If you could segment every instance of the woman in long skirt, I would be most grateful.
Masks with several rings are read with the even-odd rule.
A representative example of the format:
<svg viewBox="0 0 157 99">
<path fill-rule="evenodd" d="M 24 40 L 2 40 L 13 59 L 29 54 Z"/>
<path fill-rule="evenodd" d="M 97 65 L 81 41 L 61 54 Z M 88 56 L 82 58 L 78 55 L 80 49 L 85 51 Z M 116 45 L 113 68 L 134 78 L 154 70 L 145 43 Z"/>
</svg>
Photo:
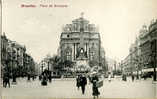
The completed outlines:
<svg viewBox="0 0 157 99">
<path fill-rule="evenodd" d="M 98 78 L 96 75 L 92 78 L 92 82 L 93 86 L 92 88 L 93 92 L 92 94 L 94 99 L 95 99 L 95 97 L 99 98 L 97 97 L 101 94 L 100 93 L 97 86 Z"/>
</svg>

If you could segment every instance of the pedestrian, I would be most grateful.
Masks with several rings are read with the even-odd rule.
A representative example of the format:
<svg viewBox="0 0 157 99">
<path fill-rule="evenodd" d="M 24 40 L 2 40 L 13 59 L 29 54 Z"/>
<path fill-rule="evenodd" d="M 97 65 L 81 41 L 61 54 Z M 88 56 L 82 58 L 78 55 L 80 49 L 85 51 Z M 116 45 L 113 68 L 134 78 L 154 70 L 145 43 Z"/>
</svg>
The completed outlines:
<svg viewBox="0 0 157 99">
<path fill-rule="evenodd" d="M 125 81 L 127 81 L 127 77 L 126 74 L 123 74 L 122 76 L 122 80 Z"/>
<path fill-rule="evenodd" d="M 42 78 L 42 75 L 39 75 L 39 80 L 43 79 Z"/>
<path fill-rule="evenodd" d="M 10 89 L 10 80 L 9 76 L 6 76 L 6 86 L 7 88 L 7 83 Z"/>
<path fill-rule="evenodd" d="M 80 77 L 80 87 L 81 85 L 82 94 L 86 93 L 85 92 L 85 87 L 87 84 L 87 79 L 84 74 Z"/>
<path fill-rule="evenodd" d="M 108 77 L 108 81 L 111 82 L 111 74 L 109 73 Z"/>
<path fill-rule="evenodd" d="M 45 73 L 44 74 L 42 78 L 41 85 L 46 86 L 47 86 L 47 77 Z"/>
<path fill-rule="evenodd" d="M 7 85 L 8 85 L 10 89 L 10 80 L 9 75 L 4 75 L 3 80 L 3 85 L 6 89 Z"/>
<path fill-rule="evenodd" d="M 79 74 L 76 78 L 76 85 L 79 91 L 80 84 L 80 79 L 81 81 L 80 76 Z"/>
<path fill-rule="evenodd" d="M 30 75 L 28 72 L 27 78 L 28 76 L 27 80 L 30 81 L 31 76 Z"/>
<path fill-rule="evenodd" d="M 132 79 L 132 82 L 134 82 L 134 74 L 131 75 Z"/>
<path fill-rule="evenodd" d="M 125 78 L 123 73 L 122 76 L 122 81 L 125 81 Z"/>
<path fill-rule="evenodd" d="M 95 74 L 92 79 L 92 85 L 93 83 L 92 89 L 93 93 L 92 94 L 94 99 L 96 98 L 94 97 L 97 97 L 97 99 L 100 94 L 100 92 L 99 92 L 97 84 L 99 80 L 97 75 Z"/>
<path fill-rule="evenodd" d="M 49 82 L 51 83 L 52 79 L 51 75 L 48 75 Z"/>
<path fill-rule="evenodd" d="M 5 87 L 6 83 L 4 82 L 6 82 L 5 78 L 5 74 L 3 77 L 3 87 Z"/>
<path fill-rule="evenodd" d="M 136 77 L 137 80 L 139 80 L 139 74 L 137 74 Z"/>
<path fill-rule="evenodd" d="M 13 77 L 13 81 L 12 84 L 17 84 L 16 80 L 17 76 L 16 78 L 16 73 L 14 72 L 12 76 Z"/>
<path fill-rule="evenodd" d="M 147 78 L 146 74 L 143 74 L 143 75 L 144 80 L 148 79 Z"/>
</svg>

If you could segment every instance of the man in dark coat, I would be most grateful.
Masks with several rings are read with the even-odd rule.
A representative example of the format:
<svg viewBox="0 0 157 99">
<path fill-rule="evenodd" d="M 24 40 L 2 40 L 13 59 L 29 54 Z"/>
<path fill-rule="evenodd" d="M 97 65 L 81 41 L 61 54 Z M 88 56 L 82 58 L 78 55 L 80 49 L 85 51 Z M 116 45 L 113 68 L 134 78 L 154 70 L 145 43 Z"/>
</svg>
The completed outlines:
<svg viewBox="0 0 157 99">
<path fill-rule="evenodd" d="M 76 85 L 79 91 L 80 83 L 80 75 L 78 75 L 76 79 Z"/>
<path fill-rule="evenodd" d="M 134 82 L 134 74 L 131 75 L 132 79 L 132 82 Z"/>
<path fill-rule="evenodd" d="M 10 89 L 10 80 L 9 76 L 6 76 L 6 85 L 7 87 L 7 83 Z"/>
<path fill-rule="evenodd" d="M 3 76 L 3 87 L 5 87 L 6 83 L 5 76 Z"/>
<path fill-rule="evenodd" d="M 46 86 L 47 86 L 47 77 L 45 73 L 42 78 L 41 85 Z"/>
<path fill-rule="evenodd" d="M 87 84 L 87 80 L 85 76 L 86 75 L 82 75 L 80 78 L 80 84 L 82 92 L 83 95 L 85 92 L 85 87 Z"/>
<path fill-rule="evenodd" d="M 7 85 L 7 83 L 10 89 L 10 80 L 9 75 L 4 75 L 3 80 L 3 85 L 6 89 Z"/>
<path fill-rule="evenodd" d="M 125 81 L 127 81 L 127 77 L 126 74 L 123 74 L 122 76 L 122 80 Z"/>
<path fill-rule="evenodd" d="M 31 77 L 31 76 L 28 72 L 27 79 L 29 82 Z"/>
<path fill-rule="evenodd" d="M 49 82 L 51 83 L 52 79 L 51 75 L 48 75 Z"/>
</svg>

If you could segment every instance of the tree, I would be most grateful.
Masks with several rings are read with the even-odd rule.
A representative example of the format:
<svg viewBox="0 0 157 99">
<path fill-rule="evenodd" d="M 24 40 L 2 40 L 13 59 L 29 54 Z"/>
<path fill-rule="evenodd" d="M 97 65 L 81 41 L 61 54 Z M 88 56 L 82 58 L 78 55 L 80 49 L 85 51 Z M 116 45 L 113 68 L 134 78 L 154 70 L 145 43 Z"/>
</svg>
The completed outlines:
<svg viewBox="0 0 157 99">
<path fill-rule="evenodd" d="M 55 55 L 53 57 L 49 58 L 50 63 L 52 63 L 53 69 L 57 70 L 61 70 L 62 69 L 61 58 L 59 56 Z"/>
<path fill-rule="evenodd" d="M 67 67 L 72 68 L 74 63 L 70 60 L 66 60 L 64 61 L 65 67 Z"/>
<path fill-rule="evenodd" d="M 97 60 L 90 60 L 89 63 L 90 68 L 91 67 L 98 66 L 99 65 L 99 61 Z"/>
</svg>

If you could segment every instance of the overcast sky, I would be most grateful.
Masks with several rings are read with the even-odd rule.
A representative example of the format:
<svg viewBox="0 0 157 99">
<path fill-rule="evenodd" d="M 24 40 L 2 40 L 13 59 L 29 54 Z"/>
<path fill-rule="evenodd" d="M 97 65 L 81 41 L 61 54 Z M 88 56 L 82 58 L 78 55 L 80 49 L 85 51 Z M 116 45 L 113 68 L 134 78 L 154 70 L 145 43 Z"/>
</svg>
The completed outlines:
<svg viewBox="0 0 157 99">
<path fill-rule="evenodd" d="M 84 18 L 90 21 L 90 23 L 96 24 L 99 28 L 100 34 L 101 34 L 102 44 L 106 52 L 106 56 L 111 58 L 115 58 L 120 60 L 125 58 L 129 52 L 129 47 L 134 41 L 136 36 L 141 28 L 143 24 L 149 25 L 152 19 L 157 17 L 157 0 L 3 0 L 2 25 L 2 31 L 6 33 L 7 37 L 12 40 L 16 41 L 21 44 L 26 46 L 27 50 L 27 53 L 31 54 L 36 61 L 38 62 L 49 53 L 52 55 L 57 53 L 57 49 L 59 45 L 59 41 L 62 27 L 63 25 L 71 23 L 75 19 L 80 17 L 80 13 L 84 11 Z M 62 8 L 43 8 L 39 6 L 41 4 L 59 4 L 68 5 L 68 7 Z M 35 8 L 21 8 L 21 4 L 32 4 L 38 6 Z"/>
</svg>

